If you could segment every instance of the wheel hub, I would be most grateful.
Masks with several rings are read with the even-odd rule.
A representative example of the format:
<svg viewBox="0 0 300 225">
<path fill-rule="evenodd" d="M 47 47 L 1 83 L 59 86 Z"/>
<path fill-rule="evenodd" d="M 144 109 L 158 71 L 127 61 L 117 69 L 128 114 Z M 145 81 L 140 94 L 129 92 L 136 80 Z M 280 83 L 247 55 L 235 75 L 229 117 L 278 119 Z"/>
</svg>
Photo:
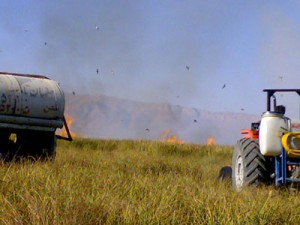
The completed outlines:
<svg viewBox="0 0 300 225">
<path fill-rule="evenodd" d="M 241 155 L 239 155 L 236 161 L 235 174 L 235 181 L 237 189 L 238 189 L 242 188 L 243 184 L 244 171 L 243 166 L 243 159 Z"/>
</svg>

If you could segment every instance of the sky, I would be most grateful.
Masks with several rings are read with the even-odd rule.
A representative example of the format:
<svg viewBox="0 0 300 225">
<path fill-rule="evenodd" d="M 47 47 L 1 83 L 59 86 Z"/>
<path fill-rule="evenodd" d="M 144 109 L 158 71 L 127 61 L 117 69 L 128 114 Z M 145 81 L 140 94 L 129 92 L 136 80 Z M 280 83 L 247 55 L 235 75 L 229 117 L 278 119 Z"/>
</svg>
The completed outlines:
<svg viewBox="0 0 300 225">
<path fill-rule="evenodd" d="M 117 97 L 145 102 L 166 103 L 203 109 L 214 112 L 228 112 L 260 114 L 265 110 L 266 95 L 261 91 L 266 88 L 300 88 L 300 1 L 230 0 L 187 0 L 183 1 L 171 0 L 17 0 L 0 0 L 0 71 L 20 73 L 41 74 L 58 81 L 65 92 L 80 94 L 97 94 Z M 287 101 L 287 110 L 294 108 L 299 111 L 299 96 L 288 97 L 284 94 L 277 99 Z"/>
</svg>

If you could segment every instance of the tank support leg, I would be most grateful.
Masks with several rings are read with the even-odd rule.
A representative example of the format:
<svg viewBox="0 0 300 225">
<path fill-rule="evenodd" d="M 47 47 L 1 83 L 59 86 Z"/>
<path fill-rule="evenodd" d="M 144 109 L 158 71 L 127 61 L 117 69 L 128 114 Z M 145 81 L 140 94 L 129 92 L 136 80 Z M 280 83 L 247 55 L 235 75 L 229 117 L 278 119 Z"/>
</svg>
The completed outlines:
<svg viewBox="0 0 300 225">
<path fill-rule="evenodd" d="M 286 184 L 287 166 L 286 150 L 282 149 L 282 153 L 278 156 L 275 157 L 275 183 L 277 187 L 280 184 Z"/>
<path fill-rule="evenodd" d="M 275 159 L 275 185 L 278 186 L 279 184 L 279 180 L 281 176 L 280 165 L 280 160 L 281 160 L 280 156 L 276 156 Z"/>
<path fill-rule="evenodd" d="M 282 180 L 282 184 L 286 184 L 286 180 L 287 170 L 286 172 L 287 168 L 287 163 L 286 152 L 283 148 L 281 156 L 281 168 Z"/>
</svg>

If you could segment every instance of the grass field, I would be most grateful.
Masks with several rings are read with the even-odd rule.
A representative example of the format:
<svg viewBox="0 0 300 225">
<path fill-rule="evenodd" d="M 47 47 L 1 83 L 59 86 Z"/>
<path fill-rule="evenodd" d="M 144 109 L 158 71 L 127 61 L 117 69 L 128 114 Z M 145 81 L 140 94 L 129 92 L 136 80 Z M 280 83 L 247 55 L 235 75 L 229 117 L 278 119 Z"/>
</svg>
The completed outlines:
<svg viewBox="0 0 300 225">
<path fill-rule="evenodd" d="M 54 162 L 30 162 L 3 164 L 0 167 L 0 224 L 300 224 L 300 199 L 298 191 L 283 188 L 277 189 L 270 187 L 249 188 L 237 194 L 231 187 L 230 182 L 217 180 L 219 171 L 222 166 L 231 164 L 232 147 L 228 146 L 182 145 L 165 144 L 160 142 L 75 139 L 72 143 L 66 142 L 59 142 L 57 156 Z"/>
</svg>

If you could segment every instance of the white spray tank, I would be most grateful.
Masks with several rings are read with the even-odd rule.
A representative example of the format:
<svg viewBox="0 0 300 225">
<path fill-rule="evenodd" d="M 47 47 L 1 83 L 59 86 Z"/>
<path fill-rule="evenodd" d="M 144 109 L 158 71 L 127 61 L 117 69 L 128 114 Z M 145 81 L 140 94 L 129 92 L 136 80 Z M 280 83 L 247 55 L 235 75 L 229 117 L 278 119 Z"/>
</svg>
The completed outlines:
<svg viewBox="0 0 300 225">
<path fill-rule="evenodd" d="M 290 129 L 290 120 L 282 114 L 268 111 L 263 114 L 260 125 L 259 132 L 259 144 L 262 155 L 267 156 L 277 156 L 281 154 L 282 149 L 281 138 L 284 133 L 289 131 Z"/>
</svg>

